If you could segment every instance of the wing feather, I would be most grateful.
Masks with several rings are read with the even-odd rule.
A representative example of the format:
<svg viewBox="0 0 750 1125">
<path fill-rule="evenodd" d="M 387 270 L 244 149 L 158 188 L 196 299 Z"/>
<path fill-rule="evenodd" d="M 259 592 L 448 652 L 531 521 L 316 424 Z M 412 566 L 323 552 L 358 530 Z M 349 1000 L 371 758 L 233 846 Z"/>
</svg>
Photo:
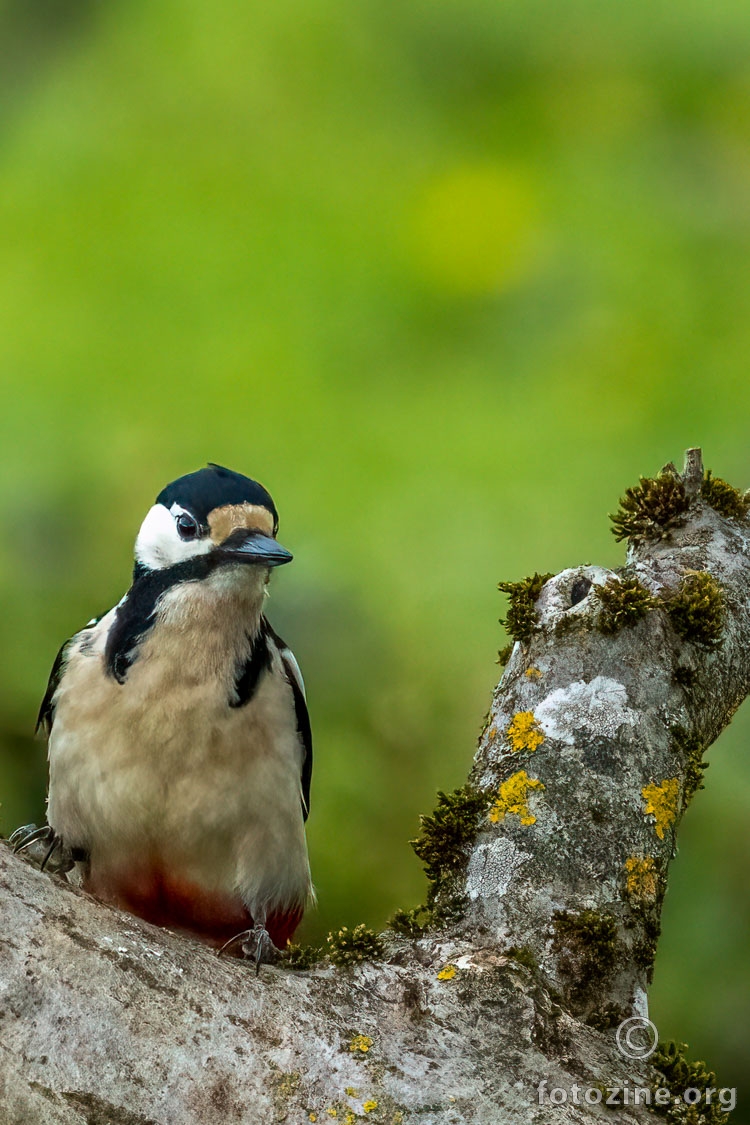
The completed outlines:
<svg viewBox="0 0 750 1125">
<path fill-rule="evenodd" d="M 83 629 L 64 642 L 57 654 L 51 670 L 45 694 L 40 706 L 35 729 L 36 734 L 42 729 L 48 738 L 51 732 L 55 713 L 54 697 L 64 675 L 70 651 L 74 643 L 88 630 L 94 627 L 101 620 L 101 616 L 91 619 Z"/>
<path fill-rule="evenodd" d="M 310 809 L 310 793 L 313 762 L 313 750 L 311 726 L 306 700 L 305 686 L 299 665 L 292 651 L 279 635 L 266 623 L 268 632 L 275 642 L 287 680 L 292 688 L 297 727 L 304 753 L 302 765 L 301 780 L 304 819 L 307 820 Z"/>
<path fill-rule="evenodd" d="M 63 675 L 67 661 L 68 651 L 73 639 L 68 639 L 62 645 L 57 654 L 51 670 L 45 694 L 40 706 L 35 729 L 36 734 L 42 729 L 47 737 L 50 735 L 54 719 L 54 696 L 58 688 Z"/>
</svg>

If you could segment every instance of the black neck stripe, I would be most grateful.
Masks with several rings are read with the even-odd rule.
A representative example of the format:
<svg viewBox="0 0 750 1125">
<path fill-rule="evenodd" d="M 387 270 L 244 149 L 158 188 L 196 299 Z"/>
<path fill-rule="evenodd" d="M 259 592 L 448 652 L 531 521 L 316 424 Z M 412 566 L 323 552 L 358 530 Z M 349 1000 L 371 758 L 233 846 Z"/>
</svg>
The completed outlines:
<svg viewBox="0 0 750 1125">
<path fill-rule="evenodd" d="M 136 658 L 138 645 L 154 624 L 159 601 L 167 591 L 180 583 L 205 579 L 216 566 L 218 561 L 209 555 L 201 555 L 169 568 L 150 570 L 139 563 L 135 565 L 132 585 L 124 601 L 118 608 L 114 622 L 109 632 L 105 652 L 106 671 L 120 683 L 124 683 L 129 668 Z"/>
</svg>

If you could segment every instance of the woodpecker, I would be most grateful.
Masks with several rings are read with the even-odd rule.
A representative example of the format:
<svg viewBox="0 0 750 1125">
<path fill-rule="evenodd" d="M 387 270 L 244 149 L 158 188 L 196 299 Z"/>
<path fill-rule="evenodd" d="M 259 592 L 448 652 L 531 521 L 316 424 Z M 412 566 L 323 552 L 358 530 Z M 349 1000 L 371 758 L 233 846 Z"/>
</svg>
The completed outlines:
<svg viewBox="0 0 750 1125">
<path fill-rule="evenodd" d="M 271 496 L 260 483 L 211 463 L 167 485 L 147 514 L 136 539 L 132 585 L 116 607 L 88 624 L 63 645 L 54 664 L 36 725 L 48 736 L 49 777 L 46 825 L 19 828 L 10 839 L 14 846 L 101 899 L 156 924 L 193 935 L 211 945 L 254 958 L 258 964 L 288 944 L 313 893 L 304 829 L 310 806 L 312 739 L 302 677 L 295 656 L 271 627 L 263 611 L 271 568 L 289 563 L 293 556 L 277 541 L 278 515 Z"/>
</svg>

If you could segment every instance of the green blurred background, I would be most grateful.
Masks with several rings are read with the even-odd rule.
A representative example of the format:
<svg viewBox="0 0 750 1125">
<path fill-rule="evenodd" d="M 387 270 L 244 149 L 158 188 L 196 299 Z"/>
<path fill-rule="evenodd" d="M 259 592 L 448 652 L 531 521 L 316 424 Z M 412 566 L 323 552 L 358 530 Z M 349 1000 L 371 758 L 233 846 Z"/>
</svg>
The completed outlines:
<svg viewBox="0 0 750 1125">
<path fill-rule="evenodd" d="M 748 348 L 750 339 L 750 9 L 746 2 L 535 3 L 531 0 L 248 1 L 210 0 L 6 0 L 0 4 L 0 375 L 2 382 L 0 605 L 0 829 L 43 816 L 44 754 L 28 735 L 60 640 L 119 598 L 128 583 L 132 543 L 141 518 L 164 483 L 213 459 L 263 480 L 281 507 L 281 537 L 297 561 L 274 579 L 271 618 L 296 649 L 307 680 L 316 737 L 316 768 L 309 836 L 320 905 L 304 927 L 307 940 L 360 919 L 380 927 L 394 908 L 420 900 L 424 881 L 407 844 L 438 788 L 459 785 L 467 772 L 504 641 L 497 580 L 589 561 L 615 566 L 623 557 L 605 518 L 626 486 L 698 443 L 716 473 L 743 487 L 750 484 Z M 663 1037 L 684 1038 L 719 1071 L 720 1083 L 740 1086 L 750 1033 L 748 715 L 746 708 L 712 751 L 707 789 L 689 810 L 673 867 L 651 1009 Z"/>
</svg>

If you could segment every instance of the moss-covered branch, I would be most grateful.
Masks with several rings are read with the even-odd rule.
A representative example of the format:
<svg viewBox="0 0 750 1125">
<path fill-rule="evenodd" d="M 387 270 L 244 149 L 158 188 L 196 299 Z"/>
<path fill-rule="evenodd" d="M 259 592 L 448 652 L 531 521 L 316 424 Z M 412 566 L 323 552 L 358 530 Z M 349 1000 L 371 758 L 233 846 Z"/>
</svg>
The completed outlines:
<svg viewBox="0 0 750 1125">
<path fill-rule="evenodd" d="M 691 450 L 682 476 L 671 465 L 627 490 L 613 519 L 615 538 L 629 540 L 626 565 L 615 573 L 596 567 L 575 567 L 532 587 L 536 600 L 523 602 L 524 644 L 515 648 L 496 692 L 471 778 L 478 791 L 495 793 L 508 812 L 501 818 L 487 817 L 457 885 L 469 898 L 466 928 L 482 925 L 499 941 L 531 950 L 545 978 L 584 1016 L 596 1015 L 602 993 L 623 1012 L 644 1011 L 658 935 L 660 908 L 680 818 L 703 781 L 705 748 L 719 735 L 750 688 L 750 526 L 744 494 L 702 470 L 699 451 Z M 520 715 L 540 733 L 536 745 L 521 744 L 510 736 Z M 604 956 L 596 925 L 609 933 Z M 514 588 L 531 591 L 531 580 Z"/>
</svg>

